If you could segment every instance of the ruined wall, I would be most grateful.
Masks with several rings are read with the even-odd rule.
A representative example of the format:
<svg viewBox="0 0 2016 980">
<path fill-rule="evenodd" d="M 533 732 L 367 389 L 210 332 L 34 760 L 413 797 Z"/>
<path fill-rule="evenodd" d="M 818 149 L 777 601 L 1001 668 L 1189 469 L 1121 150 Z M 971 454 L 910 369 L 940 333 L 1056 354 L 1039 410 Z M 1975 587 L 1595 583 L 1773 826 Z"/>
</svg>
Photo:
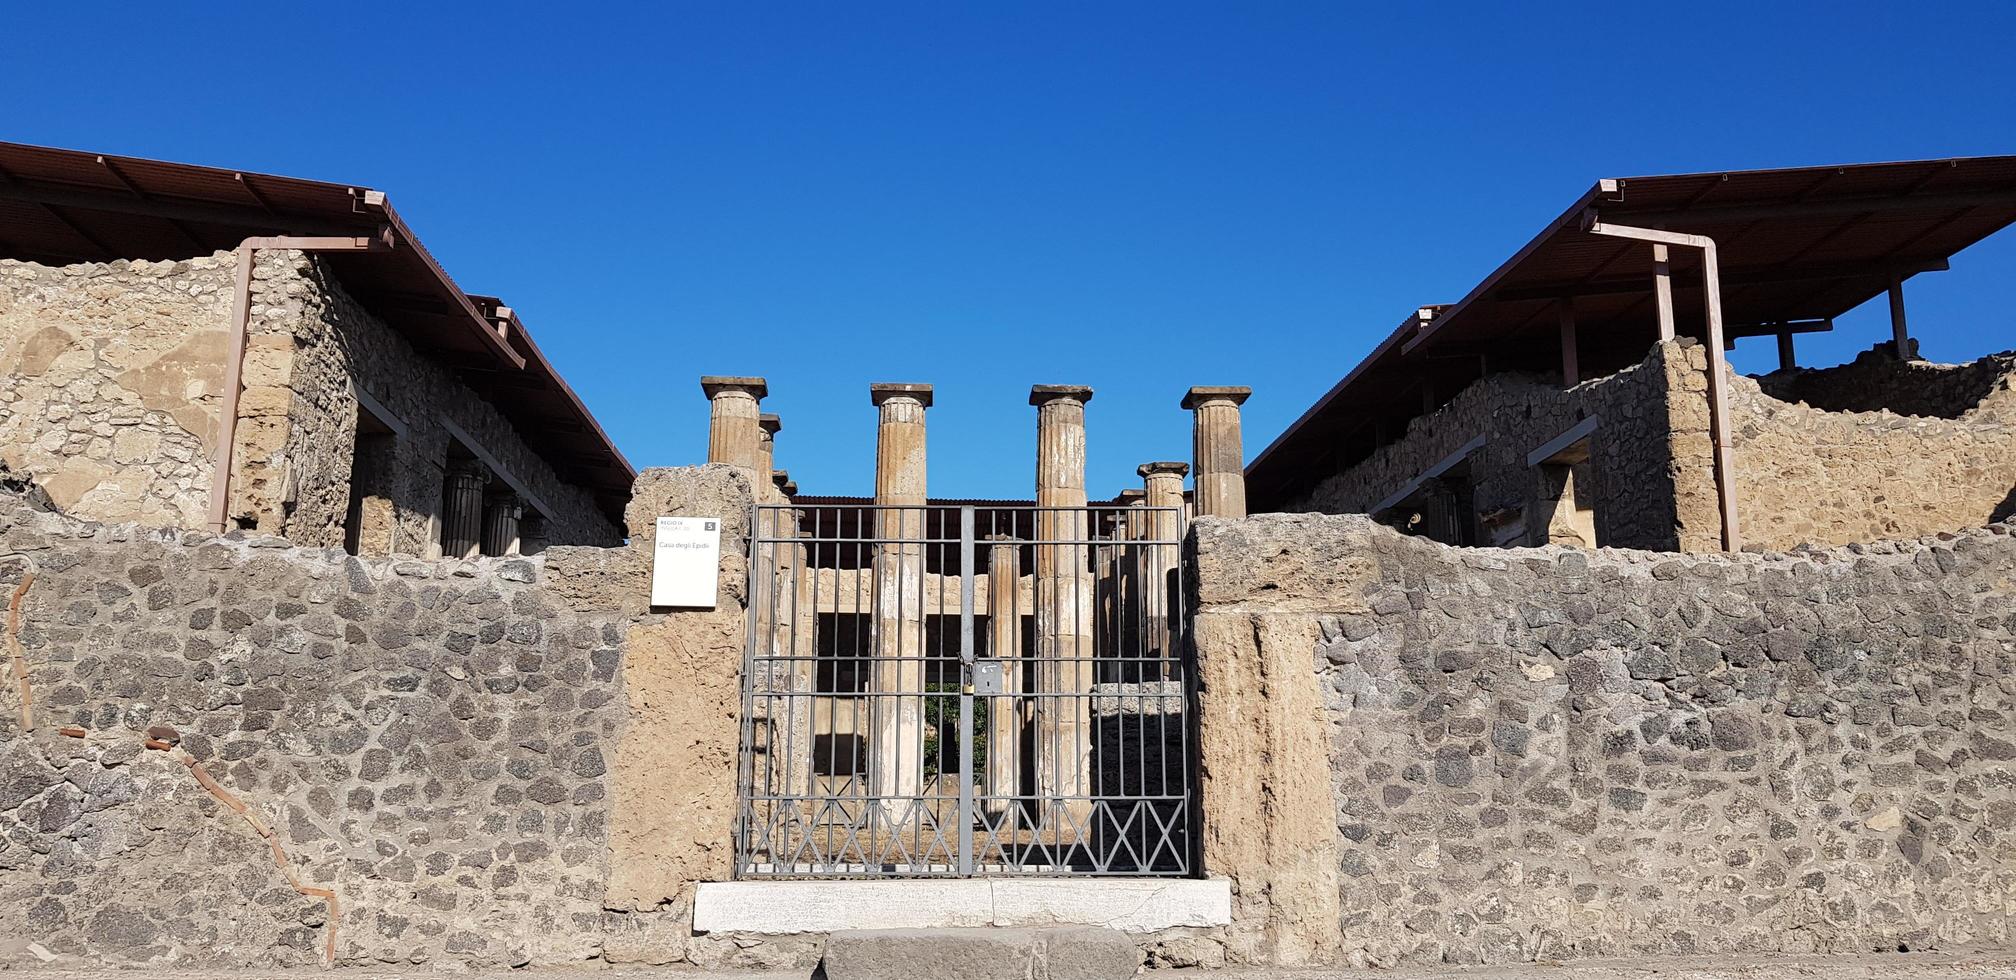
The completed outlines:
<svg viewBox="0 0 2016 980">
<path fill-rule="evenodd" d="M 0 458 L 17 471 L 34 475 L 59 507 L 116 521 L 136 521 L 165 526 L 198 527 L 205 522 L 234 276 L 233 259 L 227 254 L 173 262 L 120 261 L 51 267 L 0 258 L 0 397 Z"/>
<path fill-rule="evenodd" d="M 817 940 L 690 935 L 693 876 L 724 877 L 732 812 L 743 566 L 728 561 L 716 611 L 648 610 L 649 541 L 619 549 L 556 547 L 539 557 L 471 561 L 365 560 L 242 532 L 224 536 L 86 523 L 0 496 L 0 595 L 20 597 L 19 642 L 33 700 L 30 719 L 11 682 L 0 686 L 0 921 L 0 967 L 32 963 L 275 967 L 321 963 L 332 936 L 337 964 L 423 964 L 446 968 L 579 962 L 689 962 L 708 967 L 810 964 Z M 717 466 L 646 473 L 637 518 L 647 529 L 657 509 L 738 518 L 753 496 L 744 474 Z M 747 520 L 733 520 L 723 535 L 724 555 L 741 555 Z"/>
<path fill-rule="evenodd" d="M 206 526 L 232 308 L 236 255 L 222 252 L 178 262 L 121 261 L 53 267 L 0 259 L 0 409 L 0 460 L 38 480 L 64 511 L 97 520 L 187 528 Z M 318 259 L 296 251 L 266 251 L 255 264 L 229 514 L 238 523 L 312 547 L 342 545 L 358 419 L 358 386 L 388 408 L 408 430 L 391 448 L 390 497 L 397 515 L 379 551 L 426 556 L 435 537 L 451 423 L 491 454 L 550 509 L 549 541 L 611 546 L 620 536 L 586 491 L 561 480 L 491 405 L 350 298 Z"/>
<path fill-rule="evenodd" d="M 1612 546 L 1696 550 L 1719 547 L 1720 522 L 1715 507 L 1712 471 L 1695 464 L 1712 465 L 1705 405 L 1705 354 L 1700 346 L 1686 340 L 1655 346 L 1640 365 L 1563 390 L 1556 380 L 1512 374 L 1494 374 L 1471 385 L 1435 411 L 1411 422 L 1406 433 L 1368 458 L 1320 482 L 1312 492 L 1286 510 L 1361 514 L 1478 435 L 1487 442 L 1470 457 L 1477 513 L 1505 515 L 1480 541 L 1519 545 L 1545 533 L 1543 474 L 1525 459 L 1530 452 L 1591 415 L 1601 420 L 1591 439 L 1597 533 L 1601 541 Z"/>
<path fill-rule="evenodd" d="M 1964 416 L 1990 414 L 2005 418 L 2016 412 L 2016 395 L 2011 394 L 2010 380 L 2016 373 L 2016 352 L 1993 354 L 1965 364 L 1940 364 L 1917 360 L 1899 361 L 1891 352 L 1890 342 L 1861 353 L 1849 364 L 1823 368 L 1798 368 L 1770 373 L 1757 379 L 1765 394 L 1785 402 L 1803 402 L 1814 408 L 1836 412 L 1870 412 L 1884 410 L 1900 415 L 1956 419 Z"/>
<path fill-rule="evenodd" d="M 1755 379 L 1734 377 L 1730 386 L 1741 523 L 1745 543 L 1778 550 L 1806 543 L 1827 545 L 1915 536 L 1981 526 L 2016 511 L 2016 396 L 2007 391 L 2009 365 L 1999 357 L 1953 367 L 1873 364 L 1865 357 L 1833 374 L 1815 372 L 1795 384 L 1767 381 L 1772 390 L 1796 390 L 1830 404 L 1862 404 L 1885 399 L 1933 414 L 1912 417 L 1888 411 L 1829 411 L 1772 398 Z M 1981 390 L 1972 409 L 1954 412 L 1968 394 Z"/>
<path fill-rule="evenodd" d="M 1328 747 L 1330 823 L 1281 836 L 1293 814 L 1269 802 L 1228 801 L 1213 770 L 1238 763 L 1204 741 L 1206 816 L 1244 812 L 1248 829 L 1273 829 L 1270 874 L 1315 881 L 1302 856 L 1334 852 L 1337 910 L 1327 938 L 1309 922 L 1304 902 L 1241 891 L 1236 932 L 1262 947 L 1279 935 L 1352 963 L 1523 961 L 1571 956 L 1701 952 L 1844 951 L 2009 943 L 2016 815 L 2016 547 L 2007 524 L 1919 541 L 1787 554 L 1679 555 L 1621 551 L 1454 549 L 1397 534 L 1360 517 L 1271 515 L 1196 524 L 1198 657 L 1208 684 L 1216 663 L 1274 665 L 1271 684 L 1300 690 L 1245 698 L 1243 709 Z M 1259 776 L 1296 785 L 1307 759 L 1293 754 Z M 1304 712 L 1276 706 L 1294 698 L 1321 706 Z"/>
<path fill-rule="evenodd" d="M 260 252 L 253 277 L 253 303 L 231 514 L 308 546 L 341 545 L 359 408 L 353 384 L 360 386 L 406 425 L 406 432 L 394 444 L 388 490 L 398 516 L 390 537 L 392 553 L 425 554 L 438 532 L 444 465 L 453 435 L 443 421 L 462 430 L 550 509 L 549 539 L 557 544 L 613 545 L 620 540 L 616 528 L 596 507 L 589 493 L 560 479 L 546 461 L 530 450 L 505 418 L 440 365 L 420 355 L 405 338 L 353 301 L 320 260 L 299 251 Z"/>
<path fill-rule="evenodd" d="M 1744 545 L 1770 549 L 1892 539 L 1977 527 L 2016 513 L 2016 355 L 1997 355 L 1964 365 L 1903 364 L 1877 350 L 1839 368 L 1782 372 L 1758 380 L 1732 375 L 1728 387 L 1738 512 Z M 1323 483 L 1289 510 L 1360 514 L 1478 435 L 1487 443 L 1469 458 L 1478 519 L 1497 513 L 1501 523 L 1485 528 L 1480 543 L 1540 543 L 1550 498 L 1540 469 L 1527 465 L 1526 454 L 1586 416 L 1597 416 L 1587 482 L 1578 470 L 1576 494 L 1593 488 L 1598 539 L 1607 546 L 1702 552 L 1721 548 L 1721 530 L 1708 421 L 1705 349 L 1687 340 L 1658 346 L 1636 367 L 1565 390 L 1544 379 L 1498 374 L 1471 385 L 1437 411 L 1414 421 L 1402 438 Z"/>
</svg>

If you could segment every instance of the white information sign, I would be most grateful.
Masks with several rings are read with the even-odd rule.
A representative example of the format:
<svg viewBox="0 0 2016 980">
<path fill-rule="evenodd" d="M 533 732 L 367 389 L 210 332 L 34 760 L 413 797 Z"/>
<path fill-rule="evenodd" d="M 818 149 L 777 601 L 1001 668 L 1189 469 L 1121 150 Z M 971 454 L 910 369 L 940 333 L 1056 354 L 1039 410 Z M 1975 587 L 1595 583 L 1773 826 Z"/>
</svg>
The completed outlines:
<svg viewBox="0 0 2016 980">
<path fill-rule="evenodd" d="M 721 521 L 717 518 L 661 517 L 657 519 L 653 563 L 651 605 L 713 609 L 717 603 Z"/>
</svg>

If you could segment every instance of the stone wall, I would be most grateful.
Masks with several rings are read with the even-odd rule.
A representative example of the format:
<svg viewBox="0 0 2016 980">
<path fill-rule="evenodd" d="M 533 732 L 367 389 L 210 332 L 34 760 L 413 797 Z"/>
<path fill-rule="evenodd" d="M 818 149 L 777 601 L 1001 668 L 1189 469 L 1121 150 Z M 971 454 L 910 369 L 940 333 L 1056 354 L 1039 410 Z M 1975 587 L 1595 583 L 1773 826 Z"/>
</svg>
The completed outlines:
<svg viewBox="0 0 2016 980">
<path fill-rule="evenodd" d="M 2009 943 L 2016 815 L 2016 547 L 2007 524 L 1915 541 L 1783 554 L 1679 555 L 1624 551 L 1457 549 L 1397 534 L 1360 517 L 1272 515 L 1196 524 L 1198 658 L 1211 705 L 1211 678 L 1261 671 L 1271 676 L 1269 693 L 1230 692 L 1276 745 L 1312 739 L 1328 751 L 1327 824 L 1293 825 L 1289 805 L 1238 800 L 1245 782 L 1301 786 L 1308 752 L 1234 757 L 1209 736 L 1203 741 L 1206 819 L 1230 812 L 1275 831 L 1229 872 L 1241 886 L 1237 933 L 1250 948 L 1299 947 L 1352 963 L 1523 961 L 1573 956 L 1700 952 L 1891 950 Z M 1308 868 L 1307 855 L 1334 854 L 1335 918 L 1312 923 L 1304 895 L 1329 869 Z M 1287 899 L 1243 885 L 1252 869 L 1290 878 Z"/>
<path fill-rule="evenodd" d="M 1728 387 L 1740 530 L 1744 545 L 1772 549 L 1908 537 L 1980 526 L 2016 513 L 2016 355 L 1997 355 L 1964 365 L 1900 363 L 1880 349 L 1838 368 L 1781 372 L 1758 380 L 1732 375 Z M 1483 527 L 1479 544 L 1545 544 L 1554 494 L 1544 471 L 1527 463 L 1527 454 L 1585 417 L 1598 417 L 1588 467 L 1576 470 L 1575 494 L 1592 496 L 1598 542 L 1606 546 L 1697 552 L 1721 548 L 1721 525 L 1708 423 L 1705 350 L 1684 340 L 1659 346 L 1638 366 L 1564 390 L 1548 379 L 1496 374 L 1476 382 L 1436 411 L 1413 421 L 1403 437 L 1322 483 L 1289 510 L 1361 514 L 1476 437 L 1486 441 L 1469 459 L 1475 519 Z"/>
<path fill-rule="evenodd" d="M 175 262 L 88 263 L 55 268 L 0 258 L 0 408 L 0 459 L 17 471 L 33 475 L 59 507 L 104 519 L 201 528 L 206 519 L 235 267 L 229 253 Z"/>
<path fill-rule="evenodd" d="M 1957 367 L 1874 366 L 1864 357 L 1836 374 L 1831 392 L 1815 377 L 1791 386 L 1831 404 L 1859 404 L 1885 397 L 1919 409 L 1949 412 L 1971 391 L 1987 388 L 1972 409 L 1954 414 L 1901 415 L 1890 411 L 1830 411 L 1775 399 L 1754 379 L 1734 377 L 1730 386 L 1741 526 L 1745 544 L 1780 550 L 1807 543 L 1827 545 L 1921 535 L 1981 526 L 2016 512 L 2016 397 L 2008 392 L 2008 365 L 1996 357 Z M 1924 383 L 1916 396 L 1903 396 L 1914 378 Z M 1774 390 L 1788 387 L 1767 381 Z"/>
<path fill-rule="evenodd" d="M 1590 442 L 1594 486 L 1578 485 L 1577 493 L 1593 493 L 1597 535 L 1605 545 L 1662 549 L 1698 550 L 1719 547 L 1720 521 L 1715 506 L 1705 401 L 1705 356 L 1701 347 L 1686 340 L 1655 346 L 1640 365 L 1563 390 L 1556 379 L 1513 374 L 1493 374 L 1467 387 L 1435 411 L 1412 422 L 1401 437 L 1360 462 L 1320 482 L 1309 495 L 1286 510 L 1362 514 L 1476 437 L 1486 440 L 1470 457 L 1475 516 L 1490 516 L 1480 542 L 1502 544 L 1544 543 L 1549 508 L 1543 472 L 1527 463 L 1527 454 L 1591 416 L 1600 420 Z"/>
<path fill-rule="evenodd" d="M 520 482 L 548 508 L 550 541 L 569 544 L 612 545 L 619 541 L 618 529 L 595 505 L 589 492 L 561 480 L 549 464 L 526 446 L 507 419 L 442 366 L 418 353 L 403 336 L 353 301 L 320 260 L 301 251 L 262 251 L 255 265 L 242 416 L 233 480 L 231 516 L 258 528 L 312 546 L 342 544 L 359 410 L 358 387 L 391 412 L 406 429 L 394 443 L 386 482 L 397 526 L 386 529 L 390 553 L 423 554 L 437 541 L 444 469 L 456 427 Z"/>
<path fill-rule="evenodd" d="M 1836 412 L 1863 412 L 1886 411 L 1899 415 L 1952 419 L 1989 414 L 2005 418 L 2016 412 L 2016 395 L 2011 394 L 2010 380 L 2016 373 L 2016 352 L 1993 354 L 1965 364 L 1940 364 L 1916 360 L 1900 361 L 1891 353 L 1892 345 L 1887 342 L 1862 353 L 1848 364 L 1825 368 L 1797 368 L 1761 376 L 1757 379 L 1765 394 L 1786 402 L 1803 402 L 1814 408 Z"/>
<path fill-rule="evenodd" d="M 0 259 L 0 397 L 0 460 L 38 480 L 61 509 L 87 519 L 188 528 L 206 527 L 232 308 L 237 256 L 224 252 L 177 262 L 122 261 L 53 267 Z M 563 481 L 494 407 L 349 297 L 320 260 L 297 251 L 264 251 L 255 264 L 228 517 L 237 525 L 317 547 L 343 544 L 362 389 L 391 412 L 406 431 L 391 444 L 385 483 L 390 515 L 368 552 L 427 555 L 437 539 L 443 475 L 454 427 L 522 483 L 548 510 L 547 538 L 555 543 L 613 545 L 620 533 L 585 490 Z"/>
<path fill-rule="evenodd" d="M 238 531 L 224 536 L 89 523 L 0 496 L 0 593 L 19 600 L 19 649 L 31 700 L 0 688 L 0 920 L 0 966 L 34 962 L 28 943 L 65 964 L 252 966 L 407 964 L 454 967 L 650 960 L 719 967 L 810 963 L 817 940 L 690 934 L 692 881 L 724 876 L 732 816 L 739 679 L 745 515 L 754 491 L 741 471 L 713 466 L 647 473 L 633 520 L 647 529 L 658 512 L 724 516 L 721 605 L 711 612 L 648 609 L 649 535 L 625 548 L 554 547 L 540 557 L 463 561 L 367 560 Z"/>
</svg>

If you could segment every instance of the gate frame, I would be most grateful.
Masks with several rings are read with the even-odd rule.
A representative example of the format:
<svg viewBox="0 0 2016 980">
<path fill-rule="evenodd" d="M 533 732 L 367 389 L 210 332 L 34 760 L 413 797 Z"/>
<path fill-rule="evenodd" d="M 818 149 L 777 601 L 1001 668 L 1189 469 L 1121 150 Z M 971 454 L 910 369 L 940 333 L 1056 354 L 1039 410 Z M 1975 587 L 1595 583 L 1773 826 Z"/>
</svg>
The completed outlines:
<svg viewBox="0 0 2016 980">
<path fill-rule="evenodd" d="M 738 749 L 735 826 L 732 833 L 734 878 L 738 880 L 804 880 L 841 879 L 878 881 L 972 879 L 994 876 L 1036 879 L 1085 880 L 1132 877 L 1173 880 L 1202 878 L 1201 785 L 1199 734 L 1199 675 L 1195 659 L 1195 647 L 1183 609 L 1188 604 L 1180 597 L 1165 605 L 1163 634 L 1168 645 L 1160 659 L 1176 664 L 1178 690 L 1173 697 L 1182 715 L 1179 726 L 1181 798 L 1174 810 L 1181 811 L 1181 842 L 1170 842 L 1171 828 L 1161 828 L 1162 842 L 1148 850 L 1145 858 L 1136 854 L 1137 864 L 1151 865 L 1130 872 L 1076 871 L 1063 862 L 1054 862 L 1043 871 L 1010 870 L 980 871 L 976 866 L 974 830 L 978 814 L 975 789 L 979 774 L 974 772 L 975 720 L 975 552 L 980 543 L 976 530 L 976 504 L 813 504 L 802 508 L 796 505 L 756 502 L 751 504 L 747 583 L 750 593 L 745 629 Z M 926 555 L 931 546 L 959 548 L 959 608 L 958 661 L 960 670 L 959 711 L 958 827 L 956 872 L 930 873 L 855 873 L 828 871 L 750 873 L 754 853 L 748 836 L 754 809 L 751 791 L 755 788 L 757 674 L 755 667 L 759 655 L 768 660 L 779 659 L 772 648 L 758 648 L 766 635 L 774 636 L 780 592 L 772 588 L 768 605 L 757 598 L 759 572 L 777 567 L 776 560 L 766 563 L 760 559 L 765 546 L 774 547 L 831 544 L 835 556 L 846 543 L 862 547 L 915 543 Z M 1105 504 L 1074 506 L 1048 506 L 1016 503 L 987 509 L 1034 516 L 1046 512 L 1076 512 L 1086 516 L 1086 537 L 1058 540 L 1031 538 L 1019 543 L 1036 548 L 1091 548 L 1096 561 L 1097 549 L 1130 545 L 1143 548 L 1169 547 L 1176 557 L 1165 574 L 1185 568 L 1182 548 L 1189 522 L 1183 507 Z M 929 514 L 959 512 L 958 538 L 881 538 L 880 531 L 851 538 L 800 537 L 802 518 L 792 517 L 793 536 L 784 538 L 779 531 L 785 513 L 803 510 L 835 510 L 836 532 L 839 513 L 851 510 L 863 516 L 888 511 L 915 511 L 924 515 L 927 528 Z M 1165 513 L 1174 517 L 1173 537 L 1100 537 L 1090 518 L 1103 514 L 1146 518 Z M 817 692 L 817 604 L 814 600 L 813 691 L 784 693 L 786 697 L 838 697 L 837 692 Z M 1180 864 L 1173 872 L 1157 873 L 1152 866 L 1164 849 Z M 1137 810 L 1150 801 L 1120 794 L 1102 799 L 1103 794 L 1090 793 L 1087 797 L 1095 804 L 1133 799 Z M 1096 679 L 1086 693 L 1062 696 L 1086 698 L 1088 717 L 1098 700 Z M 1012 698 L 1037 703 L 1056 694 L 1016 692 Z M 1019 649 L 1011 655 L 1031 669 L 1044 658 L 1023 656 Z M 764 535 L 764 512 L 772 513 L 770 536 Z M 821 567 L 808 560 L 799 565 L 800 574 Z M 1099 637 L 1095 635 L 1090 661 L 1097 665 Z M 877 798 L 870 793 L 859 797 L 871 807 Z M 1017 792 L 1011 799 L 1019 801 L 1033 798 Z M 1137 692 L 1135 698 L 1170 697 L 1166 695 L 1144 695 Z M 931 797 L 921 794 L 912 799 L 919 804 Z M 1088 744 L 1097 746 L 1091 731 L 1086 732 Z M 781 659 L 792 662 L 799 658 L 795 652 Z M 857 574 L 867 573 L 872 565 L 856 569 Z M 774 736 L 764 752 L 774 751 Z M 1090 748 L 1088 758 L 1097 756 L 1096 748 Z M 791 601 L 795 613 L 797 598 L 794 592 Z M 1111 809 L 1105 811 L 1107 820 L 1113 820 Z M 1163 726 L 1165 745 L 1169 730 Z M 1137 626 L 1148 622 L 1145 615 Z M 810 794 L 805 799 L 822 799 Z M 865 764 L 872 765 L 872 753 Z"/>
</svg>

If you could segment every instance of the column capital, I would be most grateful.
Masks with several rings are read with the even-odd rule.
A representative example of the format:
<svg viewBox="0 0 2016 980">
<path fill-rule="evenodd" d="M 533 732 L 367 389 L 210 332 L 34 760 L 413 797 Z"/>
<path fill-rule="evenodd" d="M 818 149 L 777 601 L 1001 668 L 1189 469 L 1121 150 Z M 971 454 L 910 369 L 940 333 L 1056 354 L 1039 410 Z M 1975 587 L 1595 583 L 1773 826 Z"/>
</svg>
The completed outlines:
<svg viewBox="0 0 2016 980">
<path fill-rule="evenodd" d="M 1072 399 L 1082 403 L 1089 402 L 1093 396 L 1093 390 L 1090 386 L 1076 385 L 1056 385 L 1041 384 L 1032 386 L 1030 396 L 1030 404 L 1039 406 L 1047 402 L 1059 399 Z"/>
<path fill-rule="evenodd" d="M 770 474 L 771 481 L 778 489 L 782 490 L 786 485 L 792 483 L 787 469 L 773 469 Z"/>
<path fill-rule="evenodd" d="M 700 382 L 703 392 L 710 400 L 728 392 L 746 392 L 759 401 L 767 396 L 767 380 L 761 377 L 739 376 L 702 376 Z"/>
<path fill-rule="evenodd" d="M 1182 408 L 1192 410 L 1207 402 L 1220 401 L 1228 401 L 1235 406 L 1242 404 L 1250 397 L 1252 390 L 1249 386 L 1194 386 L 1188 390 L 1181 403 Z"/>
<path fill-rule="evenodd" d="M 1116 503 L 1121 506 L 1141 506 L 1145 504 L 1147 492 L 1144 488 L 1127 488 L 1120 491 L 1116 499 Z"/>
<path fill-rule="evenodd" d="M 781 417 L 776 414 L 766 413 L 759 415 L 759 427 L 766 434 L 773 436 L 782 429 Z"/>
<path fill-rule="evenodd" d="M 870 384 L 871 403 L 878 407 L 893 399 L 908 398 L 917 402 L 923 407 L 930 408 L 933 401 L 933 388 L 932 384 L 882 382 Z"/>
<path fill-rule="evenodd" d="M 1023 540 L 1009 533 L 996 533 L 987 535 L 983 539 L 997 546 L 1010 545 L 1019 545 Z"/>
<path fill-rule="evenodd" d="M 1140 465 L 1137 469 L 1137 475 L 1144 478 L 1164 474 L 1172 474 L 1179 479 L 1188 474 L 1190 467 L 1188 463 L 1177 461 L 1152 461 Z"/>
</svg>

